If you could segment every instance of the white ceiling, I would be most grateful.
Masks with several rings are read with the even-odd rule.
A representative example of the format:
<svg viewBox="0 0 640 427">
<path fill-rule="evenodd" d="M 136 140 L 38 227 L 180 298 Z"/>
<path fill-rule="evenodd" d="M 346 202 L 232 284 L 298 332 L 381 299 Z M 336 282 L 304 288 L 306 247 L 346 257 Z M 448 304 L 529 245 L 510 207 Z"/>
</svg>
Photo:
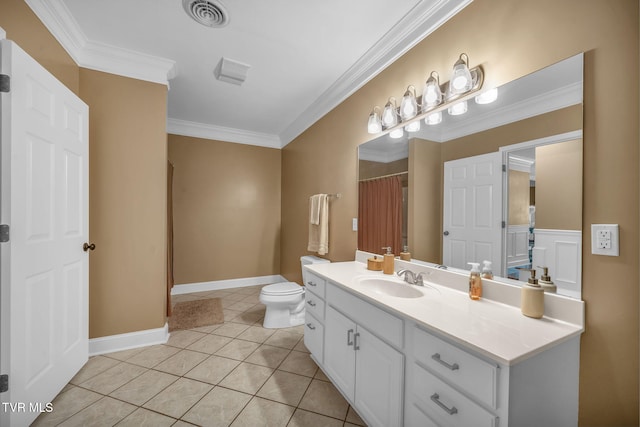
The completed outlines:
<svg viewBox="0 0 640 427">
<path fill-rule="evenodd" d="M 25 0 L 80 66 L 169 85 L 168 106 L 168 131 L 172 133 L 279 148 L 284 146 L 414 45 L 468 4 L 471 0 L 327 0 L 321 2 L 298 0 L 220 0 L 228 12 L 230 23 L 222 28 L 209 28 L 193 21 L 184 11 L 181 0 Z M 246 81 L 240 86 L 215 80 L 213 71 L 222 57 L 250 65 Z"/>
</svg>

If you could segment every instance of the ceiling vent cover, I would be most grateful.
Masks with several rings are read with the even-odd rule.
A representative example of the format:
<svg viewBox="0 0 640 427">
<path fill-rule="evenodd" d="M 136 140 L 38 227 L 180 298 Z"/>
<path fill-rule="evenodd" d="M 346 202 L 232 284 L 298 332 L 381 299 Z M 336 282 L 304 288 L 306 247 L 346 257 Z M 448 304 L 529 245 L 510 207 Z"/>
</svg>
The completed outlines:
<svg viewBox="0 0 640 427">
<path fill-rule="evenodd" d="M 197 22 L 203 25 L 210 27 L 218 28 L 226 26 L 229 22 L 229 18 L 226 10 L 220 1 L 210 0 L 183 0 L 183 6 L 188 15 Z"/>
</svg>

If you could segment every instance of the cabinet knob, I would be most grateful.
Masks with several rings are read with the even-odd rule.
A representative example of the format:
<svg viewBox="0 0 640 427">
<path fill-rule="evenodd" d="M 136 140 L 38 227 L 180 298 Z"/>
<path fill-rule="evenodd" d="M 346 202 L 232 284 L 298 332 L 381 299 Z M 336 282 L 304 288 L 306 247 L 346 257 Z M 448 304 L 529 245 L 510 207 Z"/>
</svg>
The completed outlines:
<svg viewBox="0 0 640 427">
<path fill-rule="evenodd" d="M 310 323 L 307 323 L 306 325 L 309 329 L 314 330 L 317 328 Z"/>
<path fill-rule="evenodd" d="M 352 335 L 354 331 L 353 329 L 349 329 L 347 332 L 347 344 L 348 346 L 352 346 L 354 343 L 352 339 Z"/>
<path fill-rule="evenodd" d="M 316 305 L 316 303 L 312 302 L 314 301 L 308 300 L 307 303 L 308 304 L 312 307 L 315 307 Z"/>
<path fill-rule="evenodd" d="M 450 364 L 442 360 L 440 354 L 436 353 L 431 356 L 431 358 L 435 361 L 453 371 L 454 371 L 459 369 L 459 365 L 456 363 Z"/>
<path fill-rule="evenodd" d="M 309 281 L 306 283 L 310 286 L 316 287 L 315 286 L 317 285 L 314 283 L 315 282 Z"/>
<path fill-rule="evenodd" d="M 458 412 L 457 408 L 454 406 L 450 408 L 449 408 L 443 403 L 439 400 L 439 395 L 435 392 L 430 398 L 432 401 L 436 403 L 436 404 L 450 415 L 454 415 Z"/>
<path fill-rule="evenodd" d="M 444 236 L 448 236 L 449 235 L 449 231 L 444 231 L 443 235 L 444 233 Z"/>
</svg>

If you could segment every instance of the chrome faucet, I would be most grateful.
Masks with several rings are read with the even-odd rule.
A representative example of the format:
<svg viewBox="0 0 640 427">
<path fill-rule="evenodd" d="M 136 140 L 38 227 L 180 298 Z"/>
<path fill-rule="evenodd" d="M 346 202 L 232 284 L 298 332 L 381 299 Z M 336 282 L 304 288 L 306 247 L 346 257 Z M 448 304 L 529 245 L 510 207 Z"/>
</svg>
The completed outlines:
<svg viewBox="0 0 640 427">
<path fill-rule="evenodd" d="M 397 275 L 401 277 L 404 275 L 403 280 L 408 283 L 419 286 L 424 286 L 424 282 L 423 278 L 425 273 L 421 272 L 416 274 L 412 271 L 408 269 L 402 269 L 397 272 Z"/>
</svg>

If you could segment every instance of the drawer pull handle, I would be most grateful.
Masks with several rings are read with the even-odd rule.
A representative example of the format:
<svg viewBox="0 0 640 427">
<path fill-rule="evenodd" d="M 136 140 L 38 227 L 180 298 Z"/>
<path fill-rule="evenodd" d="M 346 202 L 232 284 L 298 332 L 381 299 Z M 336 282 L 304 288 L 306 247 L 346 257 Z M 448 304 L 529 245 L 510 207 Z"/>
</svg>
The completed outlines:
<svg viewBox="0 0 640 427">
<path fill-rule="evenodd" d="M 451 364 L 448 363 L 442 360 L 440 354 L 436 353 L 431 356 L 432 359 L 451 370 L 454 371 L 459 369 L 459 365 L 457 363 Z"/>
<path fill-rule="evenodd" d="M 445 411 L 450 415 L 454 415 L 458 412 L 457 408 L 454 406 L 451 408 L 449 408 L 439 400 L 439 396 L 436 392 L 430 397 L 433 402 L 434 402 L 441 408 Z"/>
<path fill-rule="evenodd" d="M 352 346 L 354 343 L 352 339 L 352 335 L 354 331 L 353 329 L 349 329 L 347 332 L 347 344 L 348 346 Z"/>
<path fill-rule="evenodd" d="M 312 282 L 313 281 L 309 281 L 306 283 L 310 286 L 314 286 L 313 287 L 317 286 L 316 283 Z"/>
<path fill-rule="evenodd" d="M 317 328 L 310 323 L 308 323 L 306 324 L 309 329 L 314 330 Z"/>
<path fill-rule="evenodd" d="M 316 305 L 316 303 L 312 302 L 314 301 L 308 300 L 307 302 L 310 306 L 315 307 Z"/>
<path fill-rule="evenodd" d="M 354 351 L 360 349 L 358 341 L 359 341 L 360 332 L 359 334 L 359 332 L 355 334 L 354 339 Z"/>
</svg>

